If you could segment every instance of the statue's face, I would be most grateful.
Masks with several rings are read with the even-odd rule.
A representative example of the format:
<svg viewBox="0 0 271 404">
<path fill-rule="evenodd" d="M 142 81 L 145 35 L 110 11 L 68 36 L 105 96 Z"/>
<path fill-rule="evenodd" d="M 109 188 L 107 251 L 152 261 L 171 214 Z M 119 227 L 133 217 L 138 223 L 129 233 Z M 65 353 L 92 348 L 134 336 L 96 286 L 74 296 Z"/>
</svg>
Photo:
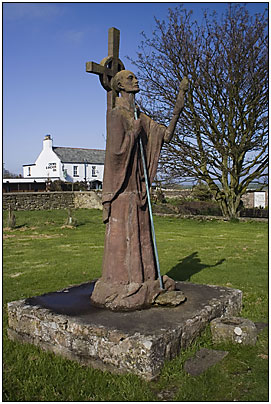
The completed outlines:
<svg viewBox="0 0 271 404">
<path fill-rule="evenodd" d="M 140 91 L 139 84 L 138 86 L 138 81 L 136 77 L 133 72 L 126 70 L 124 70 L 119 73 L 119 88 L 124 91 L 128 93 L 136 93 Z"/>
</svg>

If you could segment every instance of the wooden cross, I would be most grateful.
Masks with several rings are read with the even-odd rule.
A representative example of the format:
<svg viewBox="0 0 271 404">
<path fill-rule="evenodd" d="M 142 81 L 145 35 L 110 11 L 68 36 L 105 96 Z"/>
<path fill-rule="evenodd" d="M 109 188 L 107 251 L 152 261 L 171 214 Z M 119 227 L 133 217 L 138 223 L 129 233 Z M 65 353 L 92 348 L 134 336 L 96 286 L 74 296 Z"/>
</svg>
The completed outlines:
<svg viewBox="0 0 271 404">
<path fill-rule="evenodd" d="M 86 72 L 91 73 L 98 74 L 103 87 L 107 92 L 107 110 L 114 108 L 115 100 L 117 95 L 111 86 L 111 81 L 115 74 L 120 71 L 125 69 L 124 65 L 119 58 L 119 53 L 120 31 L 113 27 L 109 28 L 108 35 L 108 56 L 106 57 L 98 64 L 94 62 L 86 62 Z"/>
</svg>

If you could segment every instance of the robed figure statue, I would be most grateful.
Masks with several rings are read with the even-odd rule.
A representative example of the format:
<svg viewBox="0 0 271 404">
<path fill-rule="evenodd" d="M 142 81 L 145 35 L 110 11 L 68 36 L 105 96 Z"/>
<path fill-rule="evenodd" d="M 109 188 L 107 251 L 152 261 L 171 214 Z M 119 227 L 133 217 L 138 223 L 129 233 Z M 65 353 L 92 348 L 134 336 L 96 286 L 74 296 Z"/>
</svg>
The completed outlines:
<svg viewBox="0 0 271 404">
<path fill-rule="evenodd" d="M 114 107 L 107 112 L 107 137 L 102 199 L 103 207 L 103 220 L 106 225 L 105 244 L 103 261 L 102 276 L 96 283 L 91 298 L 94 304 L 116 310 L 131 310 L 149 307 L 161 292 L 175 289 L 175 282 L 165 275 L 163 279 L 164 291 L 160 288 L 152 238 L 145 180 L 139 143 L 140 136 L 143 144 L 150 185 L 156 174 L 159 156 L 163 143 L 171 140 L 180 114 L 184 105 L 184 98 L 188 83 L 185 77 L 181 83 L 171 122 L 168 127 L 159 124 L 137 109 L 137 121 L 135 117 L 135 94 L 139 91 L 138 80 L 132 72 L 123 69 L 115 75 L 112 82 L 112 89 L 121 96 L 116 98 Z"/>
</svg>

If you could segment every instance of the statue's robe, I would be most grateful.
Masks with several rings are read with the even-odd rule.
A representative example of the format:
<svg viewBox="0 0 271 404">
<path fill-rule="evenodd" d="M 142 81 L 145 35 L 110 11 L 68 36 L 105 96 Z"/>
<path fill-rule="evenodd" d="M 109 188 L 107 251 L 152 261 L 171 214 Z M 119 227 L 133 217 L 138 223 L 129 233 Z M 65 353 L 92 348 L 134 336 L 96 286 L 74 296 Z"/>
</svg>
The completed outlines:
<svg viewBox="0 0 271 404">
<path fill-rule="evenodd" d="M 108 307 L 114 310 L 129 310 L 137 308 L 146 307 L 151 304 L 161 291 L 160 288 L 154 253 L 150 222 L 145 179 L 139 142 L 139 136 L 142 140 L 150 185 L 153 180 L 157 170 L 158 161 L 163 142 L 166 127 L 158 124 L 144 114 L 140 113 L 139 118 L 142 124 L 141 133 L 137 136 L 133 130 L 134 118 L 134 112 L 122 98 L 116 98 L 116 107 L 108 112 L 107 119 L 107 139 L 103 187 L 103 219 L 106 224 L 105 245 L 104 252 L 102 276 L 97 282 L 91 298 L 94 303 Z M 164 275 L 165 289 L 174 289 L 174 281 Z"/>
</svg>

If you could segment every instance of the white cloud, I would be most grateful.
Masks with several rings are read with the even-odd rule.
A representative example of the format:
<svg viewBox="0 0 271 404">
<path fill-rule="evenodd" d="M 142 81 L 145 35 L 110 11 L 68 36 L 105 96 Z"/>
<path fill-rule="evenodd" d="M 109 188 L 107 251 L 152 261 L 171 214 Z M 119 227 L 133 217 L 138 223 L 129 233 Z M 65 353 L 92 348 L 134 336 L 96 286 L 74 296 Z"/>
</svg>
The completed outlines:
<svg viewBox="0 0 271 404">
<path fill-rule="evenodd" d="M 83 37 L 84 36 L 84 32 L 83 31 L 79 31 L 71 29 L 72 30 L 65 31 L 64 34 L 64 38 L 69 41 L 75 43 L 79 43 Z"/>
<path fill-rule="evenodd" d="M 46 19 L 58 16 L 64 12 L 64 8 L 58 5 L 49 3 L 3 3 L 3 20 L 10 21 L 15 21 L 23 19 L 31 19 L 29 20 L 36 19 Z"/>
</svg>

